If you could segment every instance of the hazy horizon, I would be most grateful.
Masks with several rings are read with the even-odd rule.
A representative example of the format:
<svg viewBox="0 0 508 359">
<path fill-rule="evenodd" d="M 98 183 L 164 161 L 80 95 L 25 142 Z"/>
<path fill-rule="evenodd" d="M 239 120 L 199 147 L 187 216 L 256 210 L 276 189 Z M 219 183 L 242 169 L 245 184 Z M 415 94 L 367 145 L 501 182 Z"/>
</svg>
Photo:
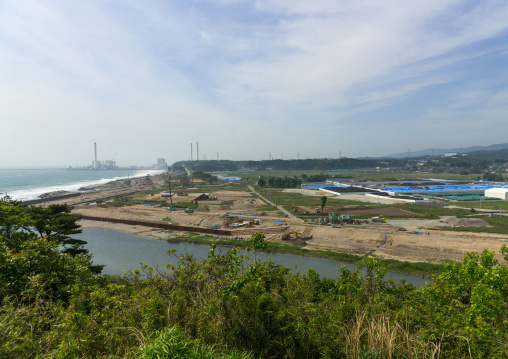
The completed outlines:
<svg viewBox="0 0 508 359">
<path fill-rule="evenodd" d="M 378 157 L 407 151 L 488 145 L 505 142 L 508 129 L 508 1 L 475 2 L 466 0 L 444 0 L 427 2 L 348 0 L 198 0 L 108 1 L 71 2 L 60 0 L 4 0 L 0 5 L 0 115 L 2 132 L 0 168 L 89 166 L 93 160 L 93 142 L 97 143 L 99 161 L 115 159 L 119 166 L 150 166 L 161 156 L 169 163 L 190 158 L 190 142 L 196 159 L 196 141 L 199 145 L 200 159 L 258 160 L 272 158 Z"/>
</svg>

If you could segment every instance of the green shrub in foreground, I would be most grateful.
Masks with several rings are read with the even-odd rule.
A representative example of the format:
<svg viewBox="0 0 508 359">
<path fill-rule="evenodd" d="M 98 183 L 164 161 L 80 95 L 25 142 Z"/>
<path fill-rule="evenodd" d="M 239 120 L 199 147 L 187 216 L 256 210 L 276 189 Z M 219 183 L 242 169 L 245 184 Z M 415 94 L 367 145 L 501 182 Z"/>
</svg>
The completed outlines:
<svg viewBox="0 0 508 359">
<path fill-rule="evenodd" d="M 233 352 L 227 354 L 218 352 L 212 348 L 208 349 L 201 345 L 195 340 L 186 339 L 177 327 L 171 327 L 155 333 L 155 338 L 145 345 L 141 347 L 139 357 L 142 359 L 225 359 L 248 359 L 253 358 L 250 354 Z"/>
<path fill-rule="evenodd" d="M 92 276 L 86 270 L 86 264 L 55 251 L 47 242 L 33 242 L 14 250 L 7 248 L 0 250 L 0 270 L 3 298 L 0 307 L 0 358 L 35 357 L 90 358 L 161 357 L 222 358 L 276 357 L 281 358 L 502 358 L 508 356 L 508 267 L 488 251 L 467 254 L 461 265 L 451 265 L 433 282 L 421 288 L 384 279 L 385 271 L 374 257 L 365 257 L 353 272 L 341 266 L 336 279 L 322 278 L 312 269 L 304 275 L 291 273 L 289 269 L 270 261 L 247 263 L 237 248 L 217 255 L 213 244 L 206 259 L 199 261 L 190 255 L 181 256 L 177 265 L 165 271 L 144 266 L 143 275 L 137 271 L 126 277 Z M 249 245 L 260 247 L 264 240 L 257 235 Z M 508 250 L 504 247 L 501 254 L 508 260 Z"/>
</svg>

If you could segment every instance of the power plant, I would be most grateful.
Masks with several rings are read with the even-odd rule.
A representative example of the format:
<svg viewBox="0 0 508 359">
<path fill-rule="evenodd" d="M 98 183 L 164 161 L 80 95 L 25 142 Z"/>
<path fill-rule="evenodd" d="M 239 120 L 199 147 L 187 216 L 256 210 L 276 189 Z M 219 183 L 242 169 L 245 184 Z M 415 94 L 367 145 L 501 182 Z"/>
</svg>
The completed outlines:
<svg viewBox="0 0 508 359">
<path fill-rule="evenodd" d="M 199 161 L 199 144 L 200 143 L 196 142 L 196 160 Z M 190 156 L 190 161 L 193 161 L 193 144 L 191 141 L 190 146 L 190 151 L 191 149 Z"/>
<path fill-rule="evenodd" d="M 118 167 L 115 161 L 117 155 L 116 152 L 112 160 L 108 160 L 102 161 L 98 160 L 97 145 L 96 141 L 93 143 L 94 147 L 93 160 L 91 165 L 87 165 L 82 167 L 77 167 L 69 166 L 66 170 L 75 171 L 90 171 L 113 170 L 132 170 L 145 169 L 168 170 L 168 165 L 164 158 L 157 158 L 157 163 L 150 166 L 136 166 Z M 191 145 L 191 157 L 192 155 L 192 143 Z"/>
<path fill-rule="evenodd" d="M 117 168 L 114 157 L 113 160 L 107 160 L 103 162 L 102 161 L 98 161 L 97 156 L 97 145 L 95 141 L 94 143 L 94 160 L 92 165 L 92 169 L 95 170 L 106 170 L 117 169 L 118 167 Z"/>
</svg>

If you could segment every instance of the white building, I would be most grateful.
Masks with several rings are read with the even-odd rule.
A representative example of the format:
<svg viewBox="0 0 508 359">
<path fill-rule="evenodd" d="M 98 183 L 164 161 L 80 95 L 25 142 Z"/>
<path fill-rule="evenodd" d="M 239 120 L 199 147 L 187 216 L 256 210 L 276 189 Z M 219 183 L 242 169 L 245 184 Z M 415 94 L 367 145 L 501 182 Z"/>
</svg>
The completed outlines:
<svg viewBox="0 0 508 359">
<path fill-rule="evenodd" d="M 502 200 L 508 200 L 508 188 L 493 188 L 485 191 L 485 196 L 487 197 L 498 198 Z"/>
<path fill-rule="evenodd" d="M 155 164 L 154 163 L 153 168 L 159 170 L 163 170 L 167 168 L 167 165 L 164 158 L 158 158 L 157 160 L 157 164 Z"/>
</svg>

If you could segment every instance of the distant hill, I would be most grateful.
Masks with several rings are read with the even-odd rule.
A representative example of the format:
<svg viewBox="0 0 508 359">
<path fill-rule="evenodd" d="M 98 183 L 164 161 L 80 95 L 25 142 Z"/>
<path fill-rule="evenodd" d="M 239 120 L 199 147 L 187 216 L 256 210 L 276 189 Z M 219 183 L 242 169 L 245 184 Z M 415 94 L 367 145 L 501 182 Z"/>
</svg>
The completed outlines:
<svg viewBox="0 0 508 359">
<path fill-rule="evenodd" d="M 417 151 L 411 151 L 410 156 L 412 157 L 435 156 L 441 156 L 447 153 L 455 152 L 460 153 L 468 153 L 482 151 L 497 151 L 501 150 L 508 149 L 508 143 L 501 144 L 497 144 L 488 146 L 476 146 L 460 148 L 439 149 L 441 148 L 428 149 Z M 405 153 L 400 153 L 389 155 L 386 157 L 395 158 L 405 158 L 409 157 L 409 152 L 403 152 Z"/>
<path fill-rule="evenodd" d="M 497 150 L 487 151 L 483 150 L 479 151 L 476 151 L 468 153 L 467 158 L 471 161 L 481 161 L 485 160 L 490 162 L 494 162 L 503 163 L 508 161 L 508 149 Z"/>
</svg>

